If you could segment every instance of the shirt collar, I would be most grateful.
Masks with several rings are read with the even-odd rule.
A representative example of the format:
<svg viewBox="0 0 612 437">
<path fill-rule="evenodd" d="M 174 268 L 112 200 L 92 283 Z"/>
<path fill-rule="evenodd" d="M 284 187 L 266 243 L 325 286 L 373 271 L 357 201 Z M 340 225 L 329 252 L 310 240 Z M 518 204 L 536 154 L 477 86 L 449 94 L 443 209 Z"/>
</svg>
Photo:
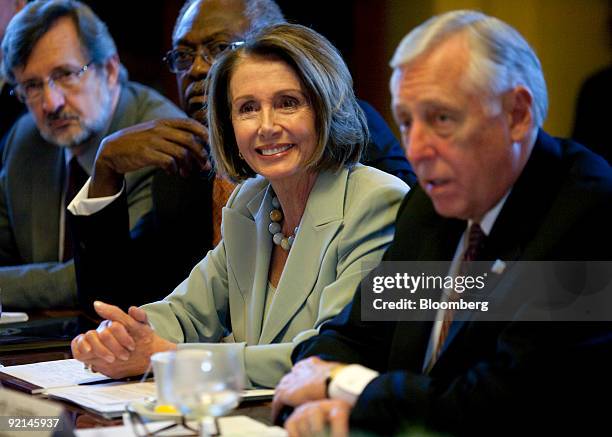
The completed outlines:
<svg viewBox="0 0 612 437">
<path fill-rule="evenodd" d="M 77 157 L 78 162 L 88 175 L 91 176 L 93 170 L 95 159 L 97 152 L 97 147 L 87 147 L 83 153 Z M 67 168 L 74 154 L 69 147 L 64 148 L 65 162 Z M 100 138 L 96 138 L 99 144 Z"/>
<path fill-rule="evenodd" d="M 498 216 L 510 193 L 511 189 L 509 189 L 496 205 L 485 214 L 479 224 L 482 230 L 487 237 L 489 235 Z M 468 222 L 468 230 L 474 222 L 471 218 Z"/>
</svg>

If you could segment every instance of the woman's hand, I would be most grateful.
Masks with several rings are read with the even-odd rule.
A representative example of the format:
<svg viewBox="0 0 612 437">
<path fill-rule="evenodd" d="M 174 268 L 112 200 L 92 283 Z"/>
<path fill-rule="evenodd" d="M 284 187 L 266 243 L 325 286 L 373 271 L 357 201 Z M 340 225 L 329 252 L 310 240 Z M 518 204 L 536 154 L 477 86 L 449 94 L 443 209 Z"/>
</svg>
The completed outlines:
<svg viewBox="0 0 612 437">
<path fill-rule="evenodd" d="M 146 313 L 141 308 L 131 307 L 127 314 L 117 307 L 97 301 L 93 304 L 96 311 L 104 320 L 96 330 L 91 330 L 76 337 L 71 344 L 73 357 L 91 366 L 95 370 L 113 378 L 120 378 L 144 373 L 148 368 L 151 355 L 157 352 L 176 349 L 176 345 L 158 336 L 147 323 Z"/>
</svg>

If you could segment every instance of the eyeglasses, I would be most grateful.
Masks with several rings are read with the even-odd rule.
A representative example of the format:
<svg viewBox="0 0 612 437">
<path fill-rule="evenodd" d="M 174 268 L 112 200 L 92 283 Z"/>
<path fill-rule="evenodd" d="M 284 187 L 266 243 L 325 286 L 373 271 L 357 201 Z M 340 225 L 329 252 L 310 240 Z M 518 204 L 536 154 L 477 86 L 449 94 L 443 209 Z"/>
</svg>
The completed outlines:
<svg viewBox="0 0 612 437">
<path fill-rule="evenodd" d="M 42 97 L 45 84 L 56 89 L 60 89 L 64 92 L 74 92 L 81 84 L 81 78 L 89 69 L 93 62 L 92 60 L 79 69 L 61 68 L 54 71 L 50 74 L 49 78 L 45 80 L 35 79 L 29 80 L 16 85 L 10 93 L 17 96 L 22 102 L 27 102 L 31 103 L 37 101 Z"/>
<path fill-rule="evenodd" d="M 239 46 L 244 44 L 244 41 L 231 42 L 233 43 L 223 42 L 214 42 L 204 45 L 199 46 L 197 50 L 186 48 L 180 48 L 171 50 L 167 52 L 163 59 L 172 73 L 180 73 L 189 70 L 195 61 L 197 54 L 210 65 L 224 52 L 228 50 L 233 50 Z"/>
<path fill-rule="evenodd" d="M 147 425 L 147 420 L 145 419 L 128 404 L 124 416 L 124 424 L 129 423 L 133 432 L 136 437 L 152 437 L 160 435 L 166 435 L 166 431 L 171 431 L 173 436 L 180 437 L 196 437 L 200 435 L 199 431 L 188 424 L 185 417 L 182 415 L 173 423 L 162 427 Z M 218 427 L 216 420 L 214 424 Z"/>
</svg>

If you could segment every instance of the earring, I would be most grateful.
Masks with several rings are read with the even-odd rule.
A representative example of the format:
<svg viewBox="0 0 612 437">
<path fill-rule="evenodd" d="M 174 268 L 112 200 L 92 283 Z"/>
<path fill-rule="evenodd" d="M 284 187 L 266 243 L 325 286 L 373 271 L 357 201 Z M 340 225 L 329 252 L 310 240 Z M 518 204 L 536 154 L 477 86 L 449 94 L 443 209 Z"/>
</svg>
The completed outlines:
<svg viewBox="0 0 612 437">
<path fill-rule="evenodd" d="M 238 154 L 240 159 L 243 160 L 244 160 L 244 158 L 242 154 L 241 153 L 240 151 Z"/>
</svg>

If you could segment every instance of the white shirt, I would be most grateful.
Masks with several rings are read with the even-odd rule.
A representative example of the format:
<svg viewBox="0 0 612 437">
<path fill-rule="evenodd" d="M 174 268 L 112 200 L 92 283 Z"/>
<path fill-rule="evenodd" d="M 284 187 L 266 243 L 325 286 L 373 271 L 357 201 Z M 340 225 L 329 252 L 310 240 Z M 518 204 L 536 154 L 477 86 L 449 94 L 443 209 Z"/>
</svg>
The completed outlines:
<svg viewBox="0 0 612 437">
<path fill-rule="evenodd" d="M 432 329 L 423 365 L 423 371 L 426 372 L 433 366 L 433 353 L 437 350 L 438 342 L 444 319 L 445 310 L 440 309 L 437 313 Z M 473 220 L 468 220 L 467 226 L 460 239 L 450 266 L 448 276 L 456 276 L 459 270 L 463 253 L 464 253 L 468 235 L 468 231 L 474 222 Z M 489 235 L 498 216 L 509 194 L 509 190 L 496 205 L 484 215 L 479 224 L 485 236 Z M 444 290 L 448 292 L 443 294 L 444 298 L 448 300 L 449 292 L 453 290 Z"/>
<path fill-rule="evenodd" d="M 79 216 L 86 216 L 94 214 L 110 204 L 121 195 L 125 188 L 125 183 L 121 190 L 117 194 L 110 196 L 95 198 L 88 198 L 88 193 L 91 180 L 90 177 L 68 206 L 68 210 L 74 215 Z"/>
</svg>

